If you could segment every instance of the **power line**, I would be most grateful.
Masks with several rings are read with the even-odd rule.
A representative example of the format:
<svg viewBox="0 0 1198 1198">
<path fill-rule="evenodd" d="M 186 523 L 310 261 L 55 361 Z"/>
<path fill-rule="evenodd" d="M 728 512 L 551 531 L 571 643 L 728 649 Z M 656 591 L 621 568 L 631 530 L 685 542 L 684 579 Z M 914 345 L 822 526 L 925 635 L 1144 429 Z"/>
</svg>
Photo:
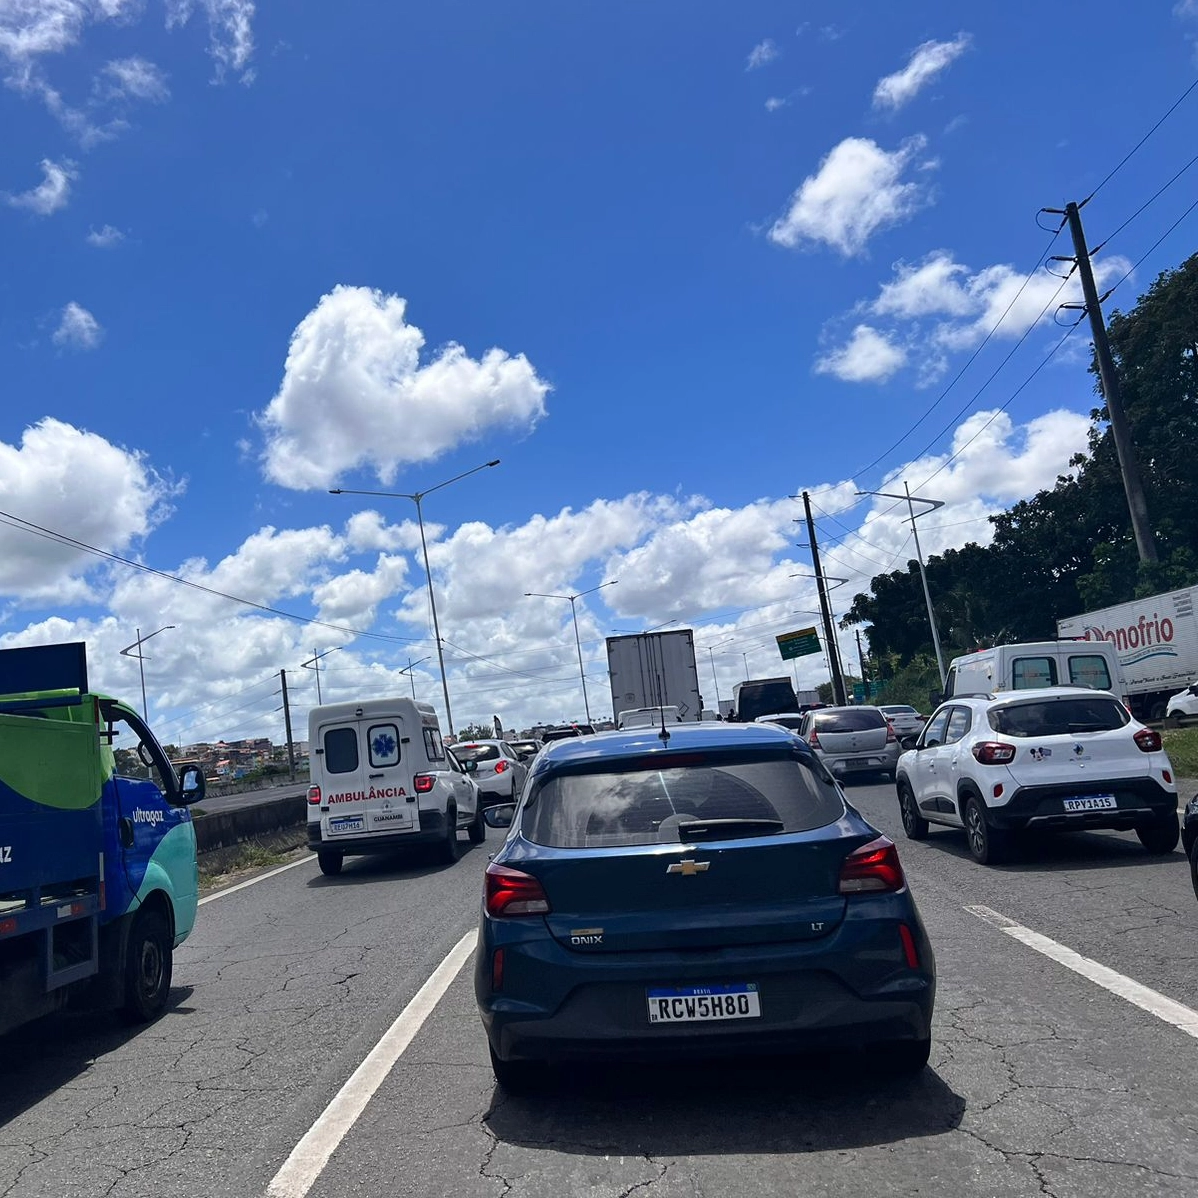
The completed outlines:
<svg viewBox="0 0 1198 1198">
<path fill-rule="evenodd" d="M 1111 233 L 1090 251 L 1092 255 L 1096 254 L 1131 223 L 1198 161 L 1198 155 L 1195 155 L 1147 200 L 1142 204 Z"/>
<path fill-rule="evenodd" d="M 1174 222 L 1107 292 L 1107 297 L 1126 281 L 1151 253 L 1155 251 L 1162 243 L 1198 205 L 1198 199 L 1195 199 Z"/>
<path fill-rule="evenodd" d="M 303 616 L 227 593 L 205 585 L 152 567 L 145 564 L 102 549 L 9 513 L 0 510 L 0 522 L 20 531 L 29 533 L 60 544 L 65 544 L 102 558 L 223 599 L 267 613 L 305 624 L 322 627 L 359 637 L 409 644 L 417 643 L 413 639 L 386 634 L 374 633 L 334 624 L 312 617 Z"/>
</svg>

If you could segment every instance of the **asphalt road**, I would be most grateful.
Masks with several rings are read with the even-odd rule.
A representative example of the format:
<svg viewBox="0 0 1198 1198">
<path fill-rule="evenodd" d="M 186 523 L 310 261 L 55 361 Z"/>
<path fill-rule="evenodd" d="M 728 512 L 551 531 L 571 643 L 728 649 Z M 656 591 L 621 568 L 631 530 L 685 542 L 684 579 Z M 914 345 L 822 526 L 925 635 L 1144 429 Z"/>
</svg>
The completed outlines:
<svg viewBox="0 0 1198 1198">
<path fill-rule="evenodd" d="M 958 832 L 935 831 L 921 844 L 903 840 L 892 787 L 869 786 L 847 792 L 865 816 L 896 840 L 937 952 L 940 983 L 931 1067 L 915 1080 L 886 1082 L 872 1073 L 869 1060 L 771 1061 L 749 1068 L 710 1063 L 571 1072 L 537 1099 L 509 1099 L 493 1086 L 466 963 L 353 1119 L 326 1141 L 327 1162 L 310 1170 L 312 1198 L 418 1195 L 505 1198 L 852 1195 L 997 1196 L 1188 1195 L 1198 1194 L 1198 1014 L 1189 1033 L 1036 950 L 999 925 L 1013 922 L 1188 1007 L 1196 1002 L 1196 905 L 1182 853 L 1151 859 L 1130 835 L 1091 833 L 1044 842 L 997 870 L 974 865 Z M 158 1024 L 130 1032 L 108 1017 L 60 1016 L 0 1040 L 0 1195 L 4 1198 L 204 1198 L 263 1194 L 326 1107 L 475 922 L 487 851 L 463 840 L 463 858 L 451 868 L 424 859 L 350 860 L 340 878 L 323 878 L 312 859 L 204 903 L 195 933 L 177 954 L 172 1007 Z"/>
</svg>

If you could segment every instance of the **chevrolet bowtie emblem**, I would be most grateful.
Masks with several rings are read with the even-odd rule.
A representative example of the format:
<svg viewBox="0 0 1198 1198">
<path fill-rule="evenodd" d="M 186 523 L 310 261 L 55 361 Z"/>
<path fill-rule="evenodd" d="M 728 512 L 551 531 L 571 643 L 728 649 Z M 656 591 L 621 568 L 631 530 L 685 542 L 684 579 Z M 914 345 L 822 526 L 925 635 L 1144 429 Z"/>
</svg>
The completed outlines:
<svg viewBox="0 0 1198 1198">
<path fill-rule="evenodd" d="M 680 874 L 684 876 L 691 876 L 708 870 L 711 862 L 705 861 L 700 862 L 690 858 L 670 864 L 667 868 L 667 874 Z"/>
</svg>

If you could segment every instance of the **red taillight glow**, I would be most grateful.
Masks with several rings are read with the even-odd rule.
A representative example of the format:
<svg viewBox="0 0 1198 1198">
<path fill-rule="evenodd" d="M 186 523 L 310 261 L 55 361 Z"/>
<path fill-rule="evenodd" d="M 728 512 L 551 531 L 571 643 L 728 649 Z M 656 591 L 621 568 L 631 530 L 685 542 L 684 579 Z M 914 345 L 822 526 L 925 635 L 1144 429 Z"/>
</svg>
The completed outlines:
<svg viewBox="0 0 1198 1198">
<path fill-rule="evenodd" d="M 307 799 L 308 804 L 313 805 L 319 805 L 322 800 L 322 793 L 319 785 L 313 784 L 308 788 Z"/>
<path fill-rule="evenodd" d="M 528 874 L 492 862 L 487 868 L 485 874 L 485 907 L 487 914 L 493 917 L 505 917 L 548 914 L 550 905 L 539 880 Z"/>
<path fill-rule="evenodd" d="M 807 739 L 809 746 L 813 749 L 818 749 L 820 745 L 818 734 L 814 727 L 813 727 Z"/>
<path fill-rule="evenodd" d="M 1166 784 L 1171 784 L 1173 780 L 1170 770 L 1163 770 L 1162 773 L 1163 779 Z"/>
<path fill-rule="evenodd" d="M 887 730 L 886 743 L 888 744 L 897 742 L 897 738 L 893 723 L 887 720 Z"/>
<path fill-rule="evenodd" d="M 1133 738 L 1137 746 L 1142 752 L 1149 753 L 1160 751 L 1162 746 L 1162 740 L 1159 733 L 1147 728 L 1142 728 L 1134 734 Z"/>
<path fill-rule="evenodd" d="M 997 798 L 1001 797 L 1004 791 L 1004 787 L 1002 783 L 996 783 L 993 788 L 993 796 Z"/>
<path fill-rule="evenodd" d="M 509 764 L 506 760 L 502 759 L 495 764 L 495 773 L 499 774 L 505 771 L 509 768 Z"/>
<path fill-rule="evenodd" d="M 494 951 L 492 961 L 492 989 L 497 991 L 502 990 L 504 973 L 504 948 L 499 948 Z"/>
<path fill-rule="evenodd" d="M 1015 746 L 999 742 L 980 742 L 972 746 L 972 752 L 978 762 L 984 764 L 1007 764 L 1014 760 L 1016 753 Z"/>
<path fill-rule="evenodd" d="M 416 774 L 413 779 L 413 784 L 414 790 L 418 793 L 427 793 L 432 791 L 435 784 L 435 776 L 430 774 Z"/>
<path fill-rule="evenodd" d="M 899 924 L 899 932 L 906 963 L 909 969 L 916 970 L 920 967 L 919 959 L 912 931 L 906 924 Z"/>
<path fill-rule="evenodd" d="M 900 890 L 906 882 L 894 843 L 885 835 L 860 847 L 846 858 L 840 871 L 839 892 L 843 894 L 890 892 Z"/>
</svg>

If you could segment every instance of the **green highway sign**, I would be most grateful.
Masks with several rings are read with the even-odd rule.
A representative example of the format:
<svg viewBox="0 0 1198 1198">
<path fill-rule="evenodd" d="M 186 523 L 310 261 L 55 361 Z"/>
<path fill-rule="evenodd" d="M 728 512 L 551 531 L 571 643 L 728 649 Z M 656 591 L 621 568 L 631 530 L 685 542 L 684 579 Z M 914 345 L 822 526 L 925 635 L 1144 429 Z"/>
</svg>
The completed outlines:
<svg viewBox="0 0 1198 1198">
<path fill-rule="evenodd" d="M 776 638 L 782 660 L 789 660 L 803 656 L 821 653 L 821 645 L 817 632 L 814 626 L 778 635 Z"/>
</svg>

